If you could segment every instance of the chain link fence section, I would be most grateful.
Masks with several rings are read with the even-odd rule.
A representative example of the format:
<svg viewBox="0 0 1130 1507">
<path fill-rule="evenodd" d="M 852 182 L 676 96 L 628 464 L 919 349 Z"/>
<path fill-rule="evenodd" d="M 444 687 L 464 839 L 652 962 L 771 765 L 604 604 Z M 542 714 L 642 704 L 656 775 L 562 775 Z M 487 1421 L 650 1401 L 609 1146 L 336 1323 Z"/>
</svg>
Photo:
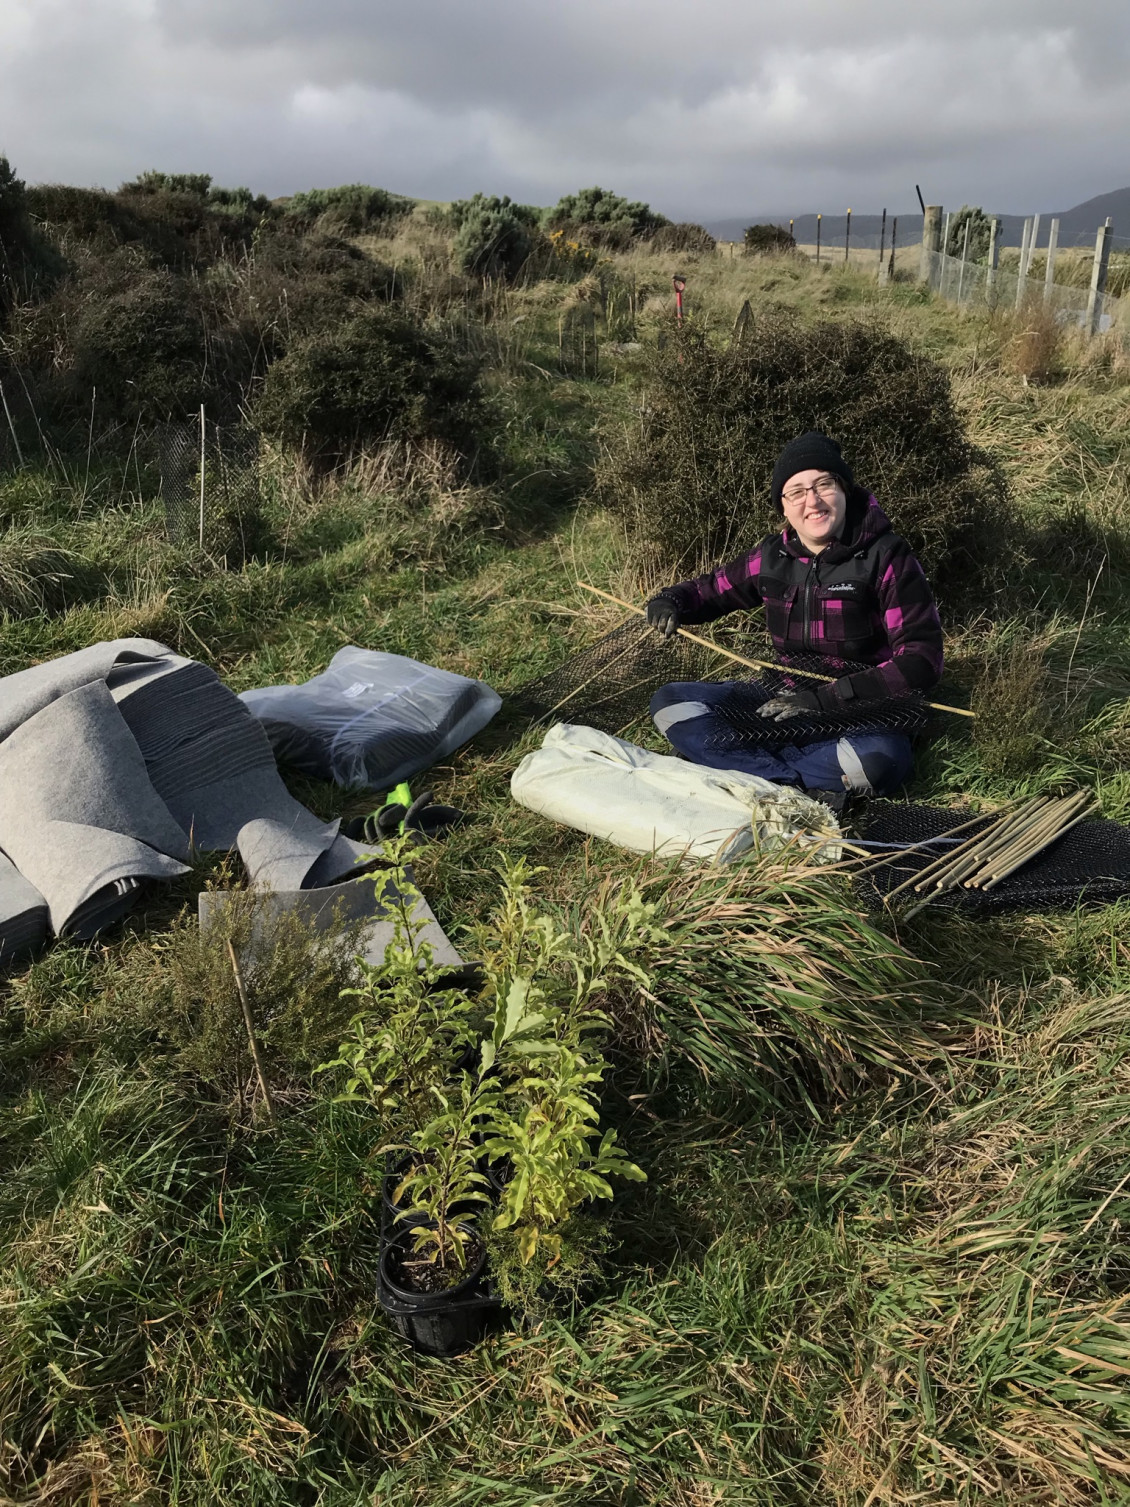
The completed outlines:
<svg viewBox="0 0 1130 1507">
<path fill-rule="evenodd" d="M 578 304 L 566 311 L 559 323 L 559 362 L 561 371 L 568 376 L 588 378 L 597 376 L 599 357 L 595 313 L 590 305 Z"/>
<path fill-rule="evenodd" d="M 202 548 L 205 553 L 229 563 L 242 562 L 252 552 L 260 518 L 260 442 L 258 432 L 244 425 L 221 425 L 198 421 L 162 425 L 156 436 L 167 536 L 173 545 Z"/>
<path fill-rule="evenodd" d="M 925 267 L 930 288 L 948 302 L 986 311 L 1030 309 L 1040 305 L 1047 307 L 1062 326 L 1089 329 L 1090 288 L 1056 283 L 1049 284 L 1042 278 L 1019 277 L 1019 268 L 991 267 L 983 262 L 973 262 L 941 252 L 925 252 Z M 1100 333 L 1107 331 L 1117 322 L 1125 328 L 1121 299 L 1101 292 L 1097 294 L 1093 313 L 1095 330 Z"/>
</svg>

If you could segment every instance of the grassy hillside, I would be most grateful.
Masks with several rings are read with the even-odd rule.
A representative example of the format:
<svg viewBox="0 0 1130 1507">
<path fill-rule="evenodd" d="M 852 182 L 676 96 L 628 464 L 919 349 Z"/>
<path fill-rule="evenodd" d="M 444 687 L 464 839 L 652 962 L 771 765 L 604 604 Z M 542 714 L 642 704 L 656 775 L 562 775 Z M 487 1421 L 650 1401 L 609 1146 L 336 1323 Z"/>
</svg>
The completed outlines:
<svg viewBox="0 0 1130 1507">
<path fill-rule="evenodd" d="M 923 1009 L 945 1028 L 802 1106 L 708 1082 L 673 1051 L 649 1074 L 621 1042 L 604 1110 L 649 1181 L 621 1192 L 609 1217 L 615 1248 L 592 1302 L 447 1363 L 413 1356 L 375 1306 L 375 1126 L 291 1061 L 277 1130 L 253 1116 L 206 1018 L 176 1015 L 195 958 L 195 893 L 231 873 L 210 859 L 92 948 L 62 945 L 0 986 L 0 1501 L 49 1503 L 618 1504 L 1112 1503 L 1130 1499 L 1130 1317 L 1125 1232 L 1130 1164 L 1130 973 L 1125 906 L 983 921 L 925 911 L 898 936 Z M 1130 374 L 1114 339 L 1059 351 L 1044 383 L 1021 378 L 1025 328 L 961 316 L 906 282 L 879 291 L 859 269 L 817 269 L 799 260 L 656 255 L 647 248 L 577 260 L 570 274 L 485 289 L 450 272 L 448 231 L 420 215 L 353 244 L 399 279 L 404 309 L 480 364 L 491 465 L 469 470 L 415 440 L 397 455 L 364 444 L 336 469 L 271 449 L 259 548 L 237 569 L 168 543 L 154 478 L 125 430 L 115 445 L 34 444 L 0 475 L 0 673 L 115 635 L 148 634 L 215 666 L 235 689 L 311 675 L 345 642 L 397 651 L 485 678 L 505 694 L 620 620 L 576 587 L 578 577 L 639 596 L 641 560 L 592 495 L 592 466 L 638 417 L 657 337 L 670 337 L 670 274 L 686 272 L 691 323 L 721 345 L 746 299 L 816 318 L 875 320 L 948 369 L 962 417 L 1008 478 L 1010 509 L 984 521 L 984 549 L 999 565 L 992 596 L 950 618 L 948 691 L 977 698 L 977 732 L 951 721 L 921 756 L 911 795 L 949 805 L 1089 782 L 1109 815 L 1130 821 L 1130 614 L 1121 585 L 1130 541 Z M 428 781 L 475 820 L 417 862 L 418 878 L 447 931 L 471 953 L 470 927 L 496 904 L 502 855 L 536 863 L 536 894 L 584 924 L 626 855 L 537 818 L 509 801 L 509 773 L 541 734 L 506 714 Z M 778 956 L 800 949 L 807 913 L 769 904 L 781 876 L 753 865 L 738 882 Z M 561 330 L 575 308 L 590 308 L 603 348 L 595 373 L 562 370 Z M 834 936 L 865 947 L 857 899 L 833 884 Z M 327 816 L 369 805 L 310 781 L 295 792 Z M 866 982 L 842 1007 L 867 1028 Z M 387 288 L 362 278 L 349 298 L 385 299 Z M 45 316 L 28 305 L 8 342 Z"/>
</svg>

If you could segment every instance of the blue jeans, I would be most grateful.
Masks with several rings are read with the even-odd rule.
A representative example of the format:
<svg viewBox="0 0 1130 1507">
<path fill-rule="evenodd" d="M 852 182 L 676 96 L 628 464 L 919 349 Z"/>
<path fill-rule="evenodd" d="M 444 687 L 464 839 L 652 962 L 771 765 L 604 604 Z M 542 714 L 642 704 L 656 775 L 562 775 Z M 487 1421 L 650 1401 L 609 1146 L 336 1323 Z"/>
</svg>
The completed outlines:
<svg viewBox="0 0 1130 1507">
<path fill-rule="evenodd" d="M 652 696 L 650 711 L 654 722 L 676 751 L 692 762 L 719 769 L 735 769 L 761 778 L 810 790 L 845 790 L 857 795 L 884 795 L 893 792 L 908 779 L 913 762 L 910 739 L 890 729 L 858 730 L 840 738 L 798 746 L 708 749 L 706 745 L 712 734 L 732 731 L 730 723 L 713 708 L 729 693 L 730 685 L 724 682 L 689 682 L 664 685 Z"/>
</svg>

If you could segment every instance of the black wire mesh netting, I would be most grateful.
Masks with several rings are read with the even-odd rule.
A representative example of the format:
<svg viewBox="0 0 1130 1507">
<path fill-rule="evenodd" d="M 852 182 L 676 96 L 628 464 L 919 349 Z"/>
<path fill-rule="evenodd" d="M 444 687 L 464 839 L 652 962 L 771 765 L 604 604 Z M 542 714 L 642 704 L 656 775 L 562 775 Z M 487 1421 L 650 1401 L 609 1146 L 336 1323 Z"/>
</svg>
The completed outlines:
<svg viewBox="0 0 1130 1507">
<path fill-rule="evenodd" d="M 896 728 L 913 735 L 928 726 L 929 709 L 919 697 L 909 697 L 866 703 L 866 711 L 808 713 L 779 724 L 757 716 L 756 707 L 780 691 L 817 683 L 789 673 L 791 669 L 810 669 L 816 674 L 827 674 L 827 663 L 819 656 L 792 656 L 790 666 L 750 670 L 678 634 L 666 641 L 639 618 L 616 628 L 587 648 L 575 653 L 554 671 L 520 688 L 513 701 L 530 719 L 557 718 L 614 733 L 647 716 L 652 695 L 663 684 L 681 681 L 731 681 L 735 684 L 717 710 L 730 726 L 711 736 L 706 746 L 720 750 L 802 744 L 841 735 L 860 726 Z M 841 674 L 869 667 L 847 663 Z"/>
<path fill-rule="evenodd" d="M 759 671 L 755 680 L 735 684 L 716 709 L 730 727 L 707 736 L 704 747 L 717 752 L 749 747 L 778 747 L 786 744 L 799 745 L 842 736 L 856 730 L 883 728 L 913 736 L 924 731 L 929 722 L 929 708 L 923 699 L 917 695 L 866 702 L 857 710 L 808 712 L 779 723 L 760 716 L 757 709 L 780 692 L 800 686 L 817 684 L 790 675 L 786 669 Z M 863 666 L 848 666 L 844 673 Z"/>
<path fill-rule="evenodd" d="M 1087 901 L 1108 903 L 1130 895 L 1130 828 L 1104 818 L 1080 822 L 1008 879 L 987 891 L 960 887 L 939 894 L 932 904 L 986 914 L 1016 909 L 1041 910 Z M 967 830 L 947 844 L 945 834 L 972 818 L 970 811 L 944 810 L 920 804 L 872 801 L 859 823 L 859 835 L 881 856 L 881 844 L 891 844 L 892 861 L 859 880 L 878 899 L 974 833 Z M 896 849 L 935 838 L 944 839 L 918 852 L 898 854 Z M 902 897 L 915 903 L 923 897 L 912 889 Z"/>
<path fill-rule="evenodd" d="M 162 492 L 169 541 L 183 546 L 200 545 L 210 554 L 243 559 L 251 551 L 260 511 L 260 449 L 258 432 L 245 426 L 205 424 L 196 421 L 163 425 L 157 435 Z"/>
</svg>

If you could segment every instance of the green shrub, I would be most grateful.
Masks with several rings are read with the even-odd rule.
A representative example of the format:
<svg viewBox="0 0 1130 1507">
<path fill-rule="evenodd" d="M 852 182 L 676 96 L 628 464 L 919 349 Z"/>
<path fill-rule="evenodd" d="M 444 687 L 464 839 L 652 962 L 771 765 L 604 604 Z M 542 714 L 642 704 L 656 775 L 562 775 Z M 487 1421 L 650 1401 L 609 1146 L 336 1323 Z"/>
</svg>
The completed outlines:
<svg viewBox="0 0 1130 1507">
<path fill-rule="evenodd" d="M 453 202 L 448 211 L 456 230 L 453 255 L 460 270 L 474 276 L 514 280 L 539 242 L 537 209 L 510 201 L 509 196 L 488 196 L 478 193 L 469 200 Z"/>
<path fill-rule="evenodd" d="M 805 323 L 789 312 L 772 312 L 754 318 L 744 341 L 719 350 L 700 337 L 684 339 L 655 355 L 640 418 L 630 427 L 608 431 L 596 481 L 601 499 L 622 520 L 642 569 L 682 576 L 750 548 L 779 521 L 768 500 L 772 468 L 784 443 L 810 428 L 820 429 L 838 439 L 859 483 L 874 490 L 898 530 L 911 542 L 937 589 L 955 590 L 987 568 L 983 529 L 1002 527 L 1004 489 L 999 474 L 971 444 L 954 403 L 947 372 L 881 326 L 862 321 Z"/>
<path fill-rule="evenodd" d="M 702 226 L 689 221 L 662 225 L 651 235 L 649 242 L 650 249 L 656 252 L 699 254 L 714 253 L 718 242 Z"/>
<path fill-rule="evenodd" d="M 294 912 L 268 916 L 254 891 L 237 892 L 206 932 L 201 930 L 194 916 L 176 922 L 167 934 L 158 933 L 131 952 L 111 984 L 113 1010 L 125 1013 L 144 1030 L 154 1031 L 174 1052 L 176 1062 L 226 1098 L 234 1098 L 253 1071 L 245 1023 L 228 950 L 229 940 L 242 960 L 242 971 L 257 1039 L 270 1082 L 279 1089 L 306 1077 L 345 1030 L 353 1009 L 343 992 L 358 980 L 359 925 L 335 917 L 324 931 L 316 931 Z"/>
<path fill-rule="evenodd" d="M 634 238 L 652 234 L 670 222 L 641 201 L 631 201 L 597 186 L 562 197 L 544 218 L 547 228 L 576 227 L 591 243 L 618 246 Z"/>
<path fill-rule="evenodd" d="M 792 234 L 779 225 L 762 223 L 746 227 L 743 238 L 745 251 L 748 255 L 795 250 L 796 242 Z"/>
<path fill-rule="evenodd" d="M 467 457 L 475 450 L 484 412 L 475 364 L 446 341 L 428 334 L 405 317 L 370 307 L 339 326 L 298 340 L 269 368 L 257 406 L 257 420 L 263 429 L 288 446 L 302 449 L 310 459 L 332 464 L 343 460 L 361 447 L 389 440 L 413 441 L 442 440 Z"/>
<path fill-rule="evenodd" d="M 184 279 L 166 271 L 144 271 L 124 288 L 86 302 L 80 309 L 72 335 L 74 356 L 72 382 L 80 399 L 96 387 L 100 412 L 127 419 L 140 413 L 144 418 L 162 420 L 186 415 L 199 407 L 205 387 L 206 343 L 200 312 Z"/>
<path fill-rule="evenodd" d="M 121 185 L 120 192 L 154 194 L 163 192 L 186 195 L 203 199 L 208 197 L 212 182 L 211 174 L 186 173 L 170 174 L 155 170 L 146 170 L 136 179 Z"/>
<path fill-rule="evenodd" d="M 15 174 L 7 158 L 0 155 L 0 317 L 15 303 L 26 299 L 54 280 L 62 271 L 62 261 L 38 232 L 32 222 L 25 185 Z"/>
<path fill-rule="evenodd" d="M 412 212 L 415 201 L 383 189 L 361 184 L 351 184 L 325 189 L 313 189 L 293 195 L 285 204 L 285 215 L 291 219 L 307 225 L 319 224 L 323 229 L 355 233 L 393 226 Z"/>
<path fill-rule="evenodd" d="M 960 258 L 965 250 L 969 262 L 983 262 L 987 260 L 992 226 L 989 218 L 980 207 L 963 206 L 950 220 L 945 250 L 949 255 Z M 969 236 L 967 251 L 965 241 L 965 229 L 968 224 Z"/>
</svg>

